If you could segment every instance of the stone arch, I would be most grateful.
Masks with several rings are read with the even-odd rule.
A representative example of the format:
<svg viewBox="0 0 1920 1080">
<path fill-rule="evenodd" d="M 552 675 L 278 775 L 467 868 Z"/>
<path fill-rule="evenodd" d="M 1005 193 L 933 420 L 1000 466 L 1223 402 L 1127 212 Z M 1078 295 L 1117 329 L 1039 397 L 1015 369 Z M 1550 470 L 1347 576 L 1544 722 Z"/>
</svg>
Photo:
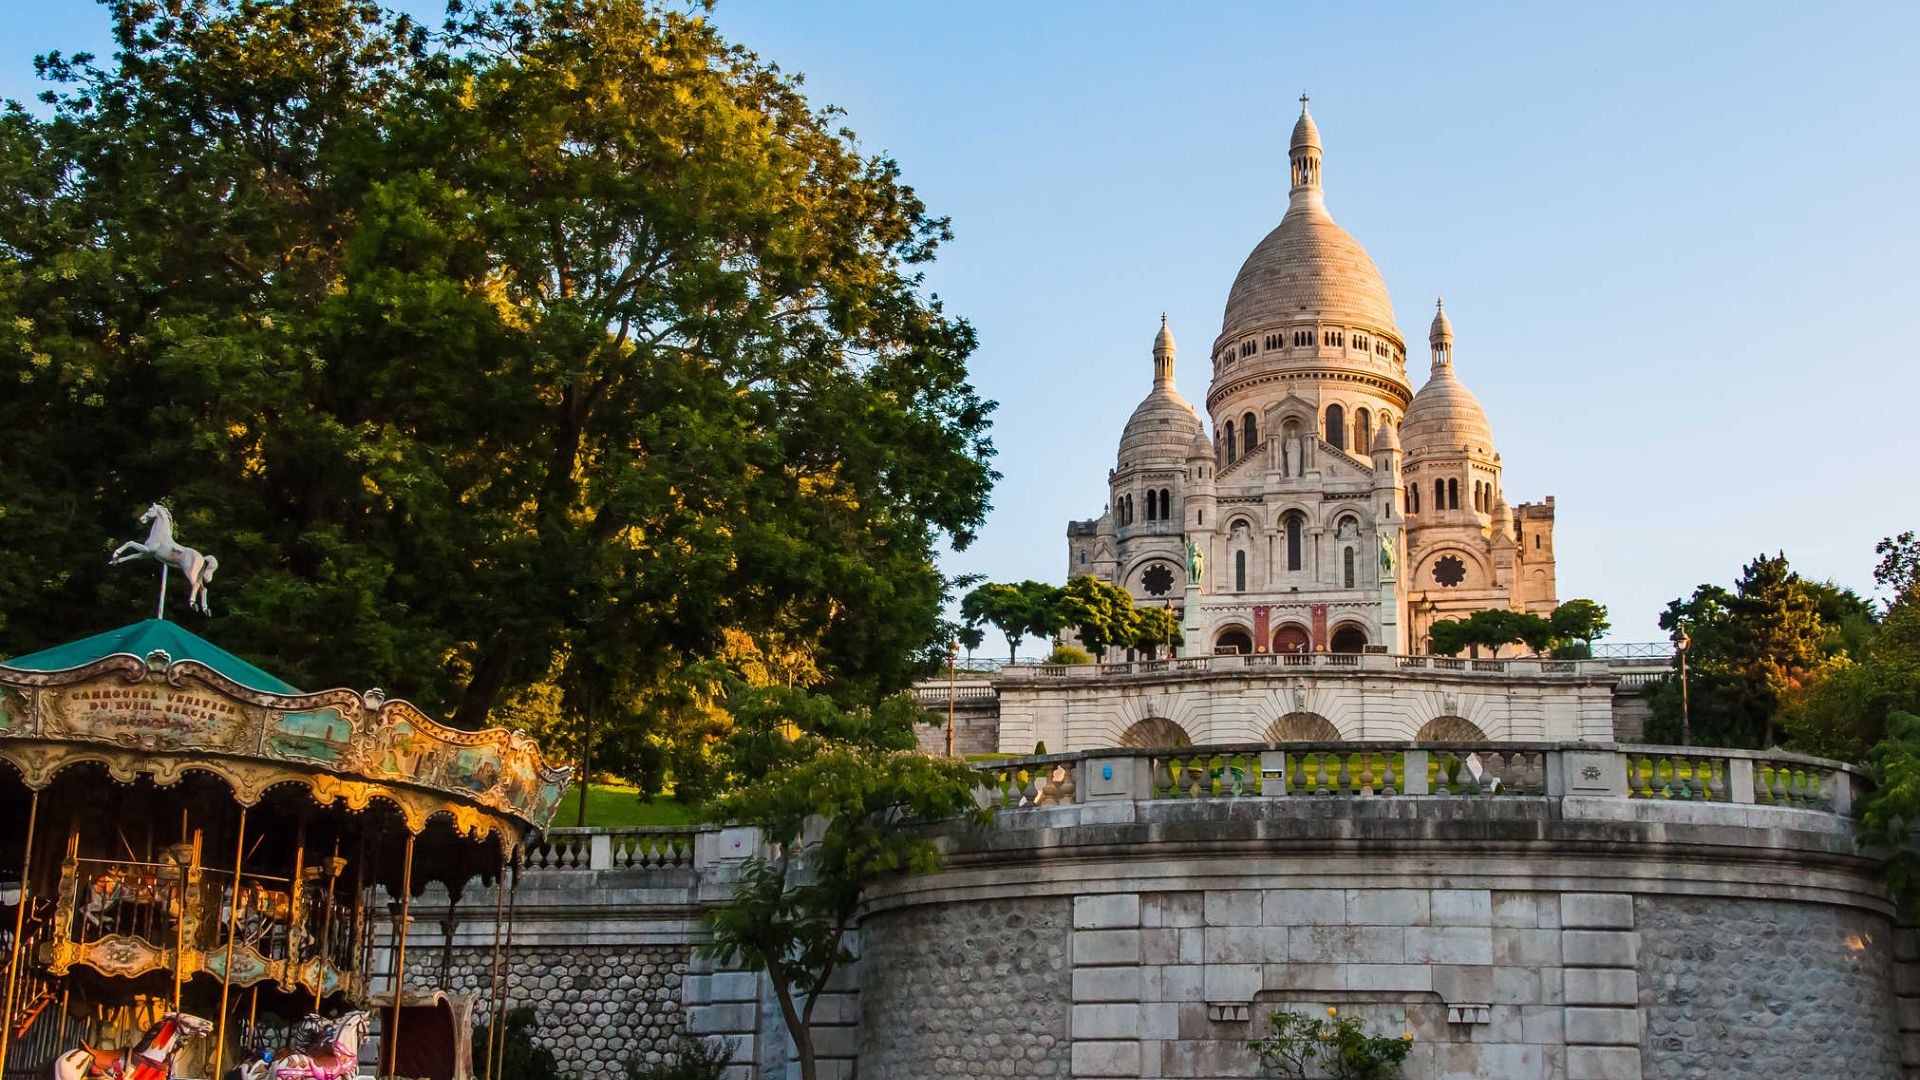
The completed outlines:
<svg viewBox="0 0 1920 1080">
<path fill-rule="evenodd" d="M 1129 726 L 1120 737 L 1119 746 L 1126 748 L 1184 748 L 1192 745 L 1192 740 L 1187 731 L 1174 721 L 1161 717 L 1148 717 Z"/>
<path fill-rule="evenodd" d="M 1465 742 L 1487 741 L 1488 737 L 1482 729 L 1467 719 L 1454 715 L 1442 715 L 1428 721 L 1412 737 L 1417 741 Z"/>
<path fill-rule="evenodd" d="M 1369 642 L 1369 635 L 1365 627 L 1355 622 L 1342 622 L 1333 629 L 1329 642 L 1329 651 L 1337 653 L 1362 653 Z"/>
<path fill-rule="evenodd" d="M 1303 711 L 1296 711 L 1282 716 L 1269 725 L 1264 734 L 1265 740 L 1271 742 L 1306 741 L 1325 741 L 1338 740 L 1340 736 L 1337 728 L 1324 716 L 1318 713 Z"/>
<path fill-rule="evenodd" d="M 1311 637 L 1308 628 L 1297 622 L 1284 622 L 1275 629 L 1272 642 L 1272 651 L 1277 654 L 1287 653 L 1294 654 L 1311 652 Z"/>
<path fill-rule="evenodd" d="M 1214 640 L 1214 648 L 1216 652 L 1226 649 L 1231 649 L 1241 654 L 1251 653 L 1253 649 L 1251 632 L 1243 625 L 1231 624 L 1220 629 L 1216 634 Z"/>
</svg>

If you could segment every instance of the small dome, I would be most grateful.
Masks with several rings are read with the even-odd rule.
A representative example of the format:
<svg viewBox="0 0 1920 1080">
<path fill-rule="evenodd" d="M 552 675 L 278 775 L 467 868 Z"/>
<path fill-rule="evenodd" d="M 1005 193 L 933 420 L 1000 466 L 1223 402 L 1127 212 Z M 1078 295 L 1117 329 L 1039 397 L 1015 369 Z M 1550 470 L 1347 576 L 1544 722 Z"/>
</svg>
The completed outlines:
<svg viewBox="0 0 1920 1080">
<path fill-rule="evenodd" d="M 1193 439 L 1188 450 L 1188 460 L 1211 460 L 1214 452 L 1211 442 L 1203 429 L 1195 431 Z"/>
<path fill-rule="evenodd" d="M 1302 107 L 1301 114 L 1292 132 L 1290 144 L 1290 149 L 1296 150 L 1304 148 L 1322 149 L 1317 126 L 1307 110 L 1307 96 L 1303 94 L 1301 99 Z"/>
<path fill-rule="evenodd" d="M 1455 452 L 1464 447 L 1483 456 L 1492 457 L 1493 441 L 1490 425 L 1483 407 L 1472 392 L 1455 377 L 1452 363 L 1435 364 L 1432 376 L 1414 397 L 1403 419 L 1404 446 L 1409 454 Z"/>
<path fill-rule="evenodd" d="M 1156 335 L 1153 346 L 1155 353 L 1175 350 L 1175 342 L 1169 327 L 1167 315 L 1163 312 L 1159 331 Z"/>
<path fill-rule="evenodd" d="M 1383 421 L 1376 432 L 1372 443 L 1371 452 L 1376 453 L 1391 451 L 1400 451 L 1401 445 L 1395 430 L 1395 426 L 1389 421 Z"/>
<path fill-rule="evenodd" d="M 1123 431 L 1118 450 L 1117 465 L 1119 469 L 1157 465 L 1179 465 L 1185 461 L 1196 440 L 1204 443 L 1206 439 L 1204 423 L 1194 407 L 1168 383 L 1157 385 L 1132 413 Z M 1207 457 L 1212 453 L 1209 445 Z"/>
<path fill-rule="evenodd" d="M 1430 326 L 1429 343 L 1436 349 L 1442 345 L 1451 345 L 1454 337 L 1451 323 L 1444 311 L 1443 300 L 1436 299 L 1436 313 Z"/>
</svg>

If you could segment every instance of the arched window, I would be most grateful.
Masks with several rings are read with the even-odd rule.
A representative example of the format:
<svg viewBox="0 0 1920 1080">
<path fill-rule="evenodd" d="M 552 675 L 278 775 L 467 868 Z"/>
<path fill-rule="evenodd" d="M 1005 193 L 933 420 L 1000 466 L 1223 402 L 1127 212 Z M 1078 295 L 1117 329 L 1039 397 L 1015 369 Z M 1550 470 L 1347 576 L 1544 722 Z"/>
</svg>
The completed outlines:
<svg viewBox="0 0 1920 1080">
<path fill-rule="evenodd" d="M 1344 587 L 1350 589 L 1355 587 L 1355 555 L 1353 547 L 1349 546 L 1344 549 L 1343 560 Z"/>
<path fill-rule="evenodd" d="M 1161 509 L 1161 520 L 1171 520 L 1171 495 L 1169 489 L 1161 489 L 1160 495 Z"/>
<path fill-rule="evenodd" d="M 1246 552 L 1242 550 L 1235 553 L 1235 591 L 1243 593 L 1246 589 Z"/>
<path fill-rule="evenodd" d="M 1204 510 L 1196 510 L 1196 526 L 1204 526 Z"/>
<path fill-rule="evenodd" d="M 1448 508 L 1454 510 L 1458 510 L 1458 483 L 1457 478 L 1447 480 L 1448 496 Z"/>
<path fill-rule="evenodd" d="M 1370 451 L 1372 440 L 1372 419 L 1368 410 L 1364 408 L 1356 409 L 1354 427 L 1354 448 L 1356 453 L 1364 453 Z"/>
<path fill-rule="evenodd" d="M 1434 498 L 1436 510 L 1445 510 L 1447 505 L 1446 496 L 1445 481 L 1437 478 L 1434 482 Z"/>
<path fill-rule="evenodd" d="M 1233 421 L 1229 420 L 1225 425 L 1226 461 L 1230 464 L 1236 460 L 1238 455 L 1235 437 L 1235 426 Z"/>
<path fill-rule="evenodd" d="M 1337 449 L 1345 449 L 1345 414 L 1341 405 L 1333 404 L 1327 407 L 1325 415 L 1325 440 Z"/>
<path fill-rule="evenodd" d="M 1420 510 L 1419 488 L 1417 484 L 1407 486 L 1408 514 L 1418 514 Z"/>
<path fill-rule="evenodd" d="M 1285 522 L 1287 565 L 1288 571 L 1298 571 L 1302 569 L 1303 557 L 1303 516 L 1297 512 L 1287 514 Z"/>
<path fill-rule="evenodd" d="M 1249 412 L 1243 415 L 1241 422 L 1243 451 L 1251 453 L 1258 443 L 1257 419 L 1254 413 Z"/>
</svg>

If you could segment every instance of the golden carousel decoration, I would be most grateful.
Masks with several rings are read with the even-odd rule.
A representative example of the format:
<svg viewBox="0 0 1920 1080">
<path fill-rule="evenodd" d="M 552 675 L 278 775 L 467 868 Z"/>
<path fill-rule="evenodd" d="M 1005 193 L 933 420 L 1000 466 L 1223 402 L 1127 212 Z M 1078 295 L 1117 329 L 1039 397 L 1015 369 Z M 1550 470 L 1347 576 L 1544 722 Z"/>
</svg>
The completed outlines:
<svg viewBox="0 0 1920 1080">
<path fill-rule="evenodd" d="M 378 690 L 305 693 L 161 617 L 0 664 L 0 883 L 0 928 L 6 955 L 0 1078 L 168 1075 L 136 1049 L 164 1042 L 172 1076 L 289 1076 L 261 1059 L 286 1052 L 278 1030 L 368 1012 L 380 1030 L 377 1075 L 473 1080 L 468 1038 L 475 1001 L 408 984 L 405 927 L 412 900 L 436 882 L 457 901 L 469 883 L 517 882 L 520 852 L 552 816 L 570 781 L 570 769 L 550 767 L 523 733 L 454 730 Z M 511 926 L 500 932 L 510 889 L 496 888 L 491 1016 L 505 1013 Z M 68 1065 L 80 1047 L 98 1055 L 119 1048 L 146 1072 Z M 204 605 L 211 560 L 188 551 L 198 568 L 187 572 L 196 607 Z"/>
</svg>

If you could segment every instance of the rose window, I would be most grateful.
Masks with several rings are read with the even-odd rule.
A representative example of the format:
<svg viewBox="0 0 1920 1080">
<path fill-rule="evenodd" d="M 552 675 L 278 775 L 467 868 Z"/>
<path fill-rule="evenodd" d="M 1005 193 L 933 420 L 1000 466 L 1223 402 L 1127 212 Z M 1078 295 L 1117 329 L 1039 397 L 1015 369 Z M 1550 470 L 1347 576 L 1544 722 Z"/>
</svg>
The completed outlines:
<svg viewBox="0 0 1920 1080">
<path fill-rule="evenodd" d="M 1442 557 L 1435 562 L 1433 569 L 1434 580 L 1442 586 L 1451 587 L 1459 585 L 1466 576 L 1465 566 L 1457 556 L 1448 555 Z"/>
<path fill-rule="evenodd" d="M 1153 596 L 1163 596 L 1170 591 L 1174 583 L 1174 576 L 1170 567 L 1162 563 L 1154 563 L 1142 572 L 1141 583 L 1146 592 Z"/>
</svg>

